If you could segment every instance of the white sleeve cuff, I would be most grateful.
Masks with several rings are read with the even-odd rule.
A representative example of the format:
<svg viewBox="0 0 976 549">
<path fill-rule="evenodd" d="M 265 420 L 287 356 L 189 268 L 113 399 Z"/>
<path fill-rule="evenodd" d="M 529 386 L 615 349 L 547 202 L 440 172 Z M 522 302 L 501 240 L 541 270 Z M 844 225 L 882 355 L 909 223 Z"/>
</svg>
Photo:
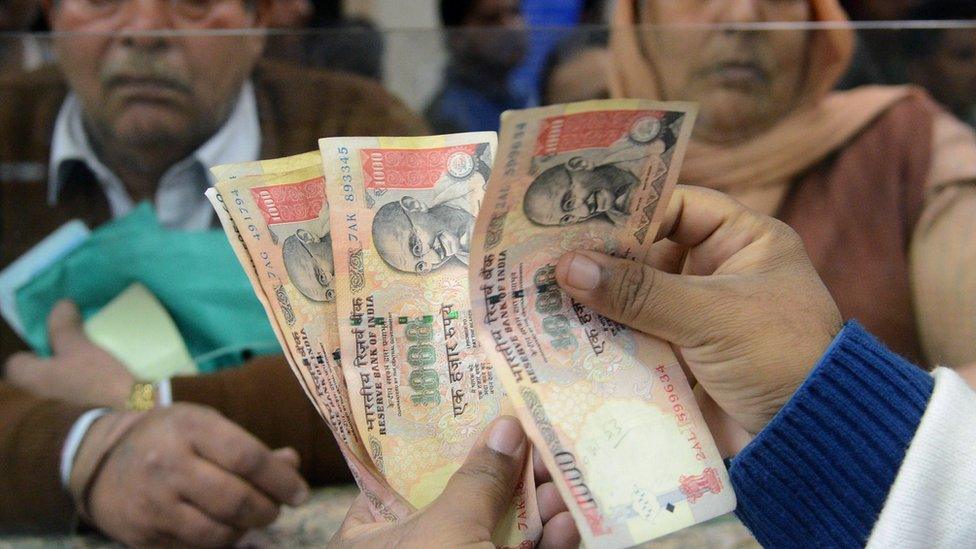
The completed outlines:
<svg viewBox="0 0 976 549">
<path fill-rule="evenodd" d="M 168 378 L 157 382 L 155 385 L 156 391 L 157 407 L 168 407 L 173 404 L 171 380 Z"/>
<path fill-rule="evenodd" d="M 60 471 L 62 486 L 68 490 L 71 475 L 75 459 L 80 446 L 89 429 L 96 420 L 111 412 L 110 408 L 101 408 L 88 411 L 78 418 L 70 430 L 67 436 L 61 452 Z"/>
<path fill-rule="evenodd" d="M 956 372 L 945 368 L 939 368 L 934 371 L 935 387 L 928 405 L 867 544 L 868 548 L 906 547 L 911 548 L 948 548 L 976 546 L 976 516 L 970 503 L 976 487 L 976 409 L 976 394 Z"/>
</svg>

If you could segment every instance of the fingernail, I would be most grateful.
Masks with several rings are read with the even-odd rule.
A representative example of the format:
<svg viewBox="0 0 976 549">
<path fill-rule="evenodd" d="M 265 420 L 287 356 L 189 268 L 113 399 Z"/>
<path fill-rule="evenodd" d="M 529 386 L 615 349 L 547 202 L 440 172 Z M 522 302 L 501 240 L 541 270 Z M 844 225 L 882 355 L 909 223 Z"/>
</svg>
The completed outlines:
<svg viewBox="0 0 976 549">
<path fill-rule="evenodd" d="M 298 491 L 296 491 L 292 498 L 290 504 L 293 508 L 301 505 L 307 501 L 309 497 L 309 490 L 306 486 L 302 486 Z"/>
<path fill-rule="evenodd" d="M 571 260 L 567 272 L 567 280 L 568 285 L 579 290 L 583 290 L 587 291 L 595 289 L 599 284 L 601 276 L 601 269 L 598 264 L 583 254 L 576 253 Z"/>
<path fill-rule="evenodd" d="M 509 416 L 505 416 L 498 419 L 493 425 L 487 439 L 487 446 L 494 451 L 513 457 L 517 457 L 524 440 L 524 433 L 519 423 L 514 417 Z"/>
</svg>

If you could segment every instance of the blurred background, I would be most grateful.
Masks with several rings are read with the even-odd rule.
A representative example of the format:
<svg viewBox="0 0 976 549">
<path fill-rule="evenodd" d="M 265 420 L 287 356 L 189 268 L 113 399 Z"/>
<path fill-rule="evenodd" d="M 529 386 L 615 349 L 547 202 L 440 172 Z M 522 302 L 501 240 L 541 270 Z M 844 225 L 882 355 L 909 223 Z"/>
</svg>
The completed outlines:
<svg viewBox="0 0 976 549">
<path fill-rule="evenodd" d="M 702 106 L 695 137 L 699 156 L 723 159 L 714 166 L 686 165 L 687 182 L 716 187 L 796 227 L 845 316 L 859 319 L 893 348 L 924 366 L 976 363 L 976 199 L 976 143 L 967 127 L 976 124 L 976 3 L 971 0 L 843 0 L 843 14 L 803 0 L 637 0 L 623 15 L 613 0 L 204 0 L 60 0 L 0 0 L 0 313 L 0 364 L 17 349 L 50 354 L 44 321 L 57 300 L 71 297 L 89 319 L 139 282 L 162 305 L 194 366 L 159 375 L 204 374 L 237 367 L 256 355 L 277 353 L 277 343 L 201 192 L 211 183 L 208 165 L 290 155 L 316 149 L 316 137 L 496 130 L 503 110 L 618 96 L 697 101 Z M 276 542 L 323 542 L 338 524 L 353 492 L 321 494 L 304 510 L 290 511 L 269 535 Z M 665 539 L 675 546 L 752 546 L 750 535 L 731 519 Z M 15 273 L 8 267 L 27 257 Z"/>
<path fill-rule="evenodd" d="M 512 106 L 536 105 L 551 101 L 566 101 L 574 96 L 547 98 L 545 87 L 555 78 L 561 90 L 589 85 L 594 89 L 604 77 L 599 73 L 606 63 L 601 51 L 606 43 L 614 0 L 544 0 L 457 2 L 439 2 L 435 0 L 348 0 L 344 1 L 276 0 L 263 26 L 269 29 L 265 56 L 297 65 L 356 73 L 377 80 L 418 113 L 430 105 L 442 87 L 446 74 L 469 71 L 494 88 L 502 81 Z M 917 83 L 957 113 L 967 113 L 976 79 L 973 57 L 976 53 L 976 41 L 969 29 L 976 5 L 962 0 L 841 0 L 857 29 L 859 52 L 839 87 L 845 88 L 867 83 L 884 84 Z M 4 0 L 0 5 L 0 66 L 5 77 L 55 61 L 55 56 L 40 0 Z M 571 90 L 584 96 L 600 94 L 600 90 Z"/>
</svg>

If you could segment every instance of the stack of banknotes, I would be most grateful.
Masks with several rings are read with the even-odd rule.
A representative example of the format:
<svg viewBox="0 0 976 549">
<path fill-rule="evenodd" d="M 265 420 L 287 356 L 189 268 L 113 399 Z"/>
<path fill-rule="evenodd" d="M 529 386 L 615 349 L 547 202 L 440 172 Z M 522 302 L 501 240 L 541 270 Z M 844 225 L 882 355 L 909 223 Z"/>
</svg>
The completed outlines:
<svg viewBox="0 0 976 549">
<path fill-rule="evenodd" d="M 485 427 L 500 414 L 517 414 L 571 511 L 587 547 L 627 547 L 732 511 L 735 502 L 727 473 L 670 345 L 596 315 L 561 292 L 555 280 L 555 263 L 565 251 L 588 248 L 641 261 L 649 251 L 677 179 L 696 113 L 694 105 L 613 99 L 508 112 L 502 116 L 500 139 L 492 132 L 409 138 L 351 137 L 321 139 L 319 151 L 281 159 L 213 167 L 217 184 L 207 193 L 235 251 L 266 311 L 291 367 L 337 441 L 376 517 L 396 522 L 435 499 Z M 500 546 L 533 547 L 542 532 L 530 459 L 509 512 L 493 539 Z"/>
</svg>

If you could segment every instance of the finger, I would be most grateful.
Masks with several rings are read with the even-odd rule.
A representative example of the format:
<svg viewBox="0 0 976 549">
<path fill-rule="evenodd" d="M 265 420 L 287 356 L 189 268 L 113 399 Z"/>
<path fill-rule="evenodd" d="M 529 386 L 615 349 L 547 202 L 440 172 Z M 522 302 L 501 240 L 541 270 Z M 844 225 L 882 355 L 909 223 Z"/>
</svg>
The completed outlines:
<svg viewBox="0 0 976 549">
<path fill-rule="evenodd" d="M 189 471 L 181 480 L 177 480 L 177 488 L 181 496 L 212 519 L 241 530 L 264 527 L 272 523 L 279 514 L 278 506 L 256 489 L 236 476 L 214 465 L 206 460 L 194 459 L 188 467 Z"/>
<path fill-rule="evenodd" d="M 290 447 L 275 449 L 272 453 L 275 457 L 282 460 L 297 470 L 300 468 L 301 461 L 301 457 L 295 449 Z"/>
<path fill-rule="evenodd" d="M 653 244 L 643 262 L 652 267 L 659 270 L 670 273 L 680 273 L 687 253 L 687 248 L 679 244 L 669 240 L 663 240 Z"/>
<path fill-rule="evenodd" d="M 655 241 L 670 240 L 687 247 L 698 246 L 715 233 L 718 229 L 741 213 L 750 212 L 745 206 L 724 193 L 706 188 L 679 184 L 675 189 L 658 231 Z"/>
<path fill-rule="evenodd" d="M 687 186 L 679 186 L 674 193 L 658 235 L 690 249 L 690 256 L 695 258 L 696 265 L 691 274 L 711 274 L 732 256 L 771 230 L 776 222 L 770 218 L 759 215 L 725 194 L 713 190 Z"/>
<path fill-rule="evenodd" d="M 531 452 L 532 456 L 535 481 L 536 485 L 540 485 L 552 481 L 552 477 L 542 458 L 541 454 L 537 448 L 533 447 Z"/>
<path fill-rule="evenodd" d="M 549 482 L 539 486 L 536 491 L 536 496 L 541 519 L 544 524 L 557 515 L 569 510 L 554 483 Z"/>
<path fill-rule="evenodd" d="M 449 522 L 471 534 L 474 539 L 489 539 L 498 522 L 507 511 L 513 499 L 516 486 L 521 476 L 528 445 L 525 435 L 517 419 L 510 416 L 502 416 L 494 421 L 473 447 L 464 463 L 451 478 L 443 492 L 424 513 L 423 518 L 437 524 Z"/>
<path fill-rule="evenodd" d="M 177 503 L 171 520 L 166 521 L 162 526 L 163 531 L 171 535 L 183 546 L 222 547 L 228 546 L 242 536 L 243 532 L 216 521 L 208 517 L 201 511 L 186 503 Z"/>
<path fill-rule="evenodd" d="M 216 413 L 205 417 L 212 418 L 206 425 L 198 424 L 191 437 L 195 450 L 206 459 L 249 482 L 276 502 L 297 506 L 303 503 L 309 495 L 309 488 L 295 468 L 285 461 L 277 457 L 256 438 L 225 418 Z"/>
<path fill-rule="evenodd" d="M 630 327 L 682 346 L 696 346 L 710 333 L 704 326 L 717 302 L 714 293 L 701 277 L 690 277 L 667 273 L 631 260 L 616 258 L 592 251 L 580 251 L 566 254 L 559 260 L 556 270 L 556 279 L 565 292 L 571 297 L 602 315 Z"/>
<path fill-rule="evenodd" d="M 568 511 L 559 514 L 544 524 L 542 539 L 540 540 L 539 549 L 562 549 L 579 547 L 581 540 L 580 536 L 570 513 Z"/>
<path fill-rule="evenodd" d="M 83 330 L 83 321 L 79 309 L 73 301 L 63 300 L 57 303 L 49 315 L 47 320 L 49 339 L 52 351 L 56 355 L 68 352 L 81 345 L 90 343 Z"/>
</svg>

